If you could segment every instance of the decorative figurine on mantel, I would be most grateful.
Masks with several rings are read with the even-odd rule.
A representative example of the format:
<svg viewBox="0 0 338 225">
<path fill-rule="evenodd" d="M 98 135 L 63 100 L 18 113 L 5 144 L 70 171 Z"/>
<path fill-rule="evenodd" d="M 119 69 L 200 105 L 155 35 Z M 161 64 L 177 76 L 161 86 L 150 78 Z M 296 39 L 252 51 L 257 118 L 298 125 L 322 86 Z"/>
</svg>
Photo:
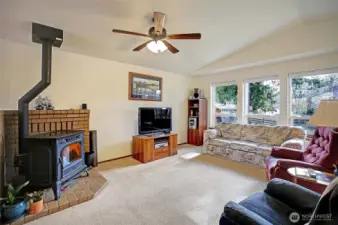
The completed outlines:
<svg viewBox="0 0 338 225">
<path fill-rule="evenodd" d="M 46 98 L 45 96 L 46 108 L 48 110 L 53 110 L 54 108 L 53 104 L 52 106 L 52 101 L 50 100 L 48 96 Z"/>
<path fill-rule="evenodd" d="M 35 109 L 38 110 L 52 110 L 54 109 L 54 105 L 53 107 L 52 102 L 47 96 L 43 98 L 44 97 L 40 96 L 36 99 L 35 103 L 36 103 Z"/>
<path fill-rule="evenodd" d="M 36 104 L 35 109 L 38 110 L 43 110 L 44 108 L 44 101 L 42 97 L 40 96 L 36 99 L 35 104 Z"/>
</svg>

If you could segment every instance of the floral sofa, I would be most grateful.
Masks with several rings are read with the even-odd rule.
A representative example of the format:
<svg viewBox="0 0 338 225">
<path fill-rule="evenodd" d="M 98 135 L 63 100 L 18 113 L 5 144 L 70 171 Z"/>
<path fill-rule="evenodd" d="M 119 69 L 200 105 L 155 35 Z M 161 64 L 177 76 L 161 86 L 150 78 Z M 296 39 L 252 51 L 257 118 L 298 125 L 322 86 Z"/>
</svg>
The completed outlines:
<svg viewBox="0 0 338 225">
<path fill-rule="evenodd" d="M 265 167 L 265 157 L 270 155 L 273 146 L 281 146 L 285 148 L 291 148 L 303 151 L 305 145 L 306 131 L 301 128 L 282 126 L 258 126 L 252 125 L 230 124 L 219 124 L 213 129 L 205 130 L 204 133 L 203 152 L 212 155 L 218 156 L 235 161 L 251 164 L 261 167 Z"/>
</svg>

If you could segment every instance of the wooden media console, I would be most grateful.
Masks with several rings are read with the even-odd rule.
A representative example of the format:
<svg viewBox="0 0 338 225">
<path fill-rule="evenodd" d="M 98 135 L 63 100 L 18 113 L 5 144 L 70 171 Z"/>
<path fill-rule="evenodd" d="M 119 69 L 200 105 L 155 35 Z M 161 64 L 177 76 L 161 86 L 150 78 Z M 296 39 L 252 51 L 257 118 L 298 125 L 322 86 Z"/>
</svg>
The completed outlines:
<svg viewBox="0 0 338 225">
<path fill-rule="evenodd" d="M 177 154 L 177 134 L 173 133 L 169 133 L 171 134 L 166 134 L 158 136 L 149 136 L 141 135 L 133 136 L 133 144 L 132 157 L 140 162 L 145 163 Z"/>
</svg>

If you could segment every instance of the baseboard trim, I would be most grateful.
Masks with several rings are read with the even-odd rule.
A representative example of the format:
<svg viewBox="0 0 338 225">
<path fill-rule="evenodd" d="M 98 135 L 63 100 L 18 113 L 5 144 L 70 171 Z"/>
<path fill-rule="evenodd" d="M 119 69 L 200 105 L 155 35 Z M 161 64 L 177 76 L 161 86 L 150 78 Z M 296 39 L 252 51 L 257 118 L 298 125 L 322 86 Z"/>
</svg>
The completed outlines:
<svg viewBox="0 0 338 225">
<path fill-rule="evenodd" d="M 122 159 L 125 158 L 133 156 L 131 155 L 126 155 L 128 156 L 124 156 L 116 158 L 106 160 L 98 162 L 98 164 L 100 164 L 113 161 L 116 160 Z M 178 146 L 183 145 L 188 143 L 186 142 L 178 144 Z"/>
<path fill-rule="evenodd" d="M 106 160 L 98 162 L 98 164 L 100 164 L 113 161 L 125 158 L 133 156 L 131 155 L 126 155 L 128 156 L 124 156 L 116 158 Z"/>
</svg>

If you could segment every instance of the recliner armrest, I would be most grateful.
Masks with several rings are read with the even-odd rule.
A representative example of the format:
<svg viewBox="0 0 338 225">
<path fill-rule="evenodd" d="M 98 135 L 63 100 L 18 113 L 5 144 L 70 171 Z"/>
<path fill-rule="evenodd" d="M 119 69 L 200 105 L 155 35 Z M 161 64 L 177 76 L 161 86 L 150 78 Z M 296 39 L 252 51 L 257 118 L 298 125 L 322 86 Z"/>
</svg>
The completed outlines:
<svg viewBox="0 0 338 225">
<path fill-rule="evenodd" d="M 273 197 L 303 213 L 311 213 L 314 209 L 320 198 L 320 194 L 301 186 L 288 181 L 277 178 L 270 180 L 264 192 L 270 196 Z"/>
<path fill-rule="evenodd" d="M 229 220 L 234 224 L 258 225 L 272 225 L 272 224 L 260 216 L 240 205 L 232 201 L 231 201 L 226 204 L 224 208 L 224 212 L 222 216 L 223 218 L 224 216 L 225 220 Z M 220 224 L 221 225 L 222 225 L 222 219 L 221 217 Z"/>
<path fill-rule="evenodd" d="M 282 147 L 278 147 L 274 146 L 272 149 L 271 153 L 270 155 L 277 158 L 281 158 L 297 160 L 301 160 L 302 156 L 302 152 L 301 151 L 289 148 Z"/>
</svg>

